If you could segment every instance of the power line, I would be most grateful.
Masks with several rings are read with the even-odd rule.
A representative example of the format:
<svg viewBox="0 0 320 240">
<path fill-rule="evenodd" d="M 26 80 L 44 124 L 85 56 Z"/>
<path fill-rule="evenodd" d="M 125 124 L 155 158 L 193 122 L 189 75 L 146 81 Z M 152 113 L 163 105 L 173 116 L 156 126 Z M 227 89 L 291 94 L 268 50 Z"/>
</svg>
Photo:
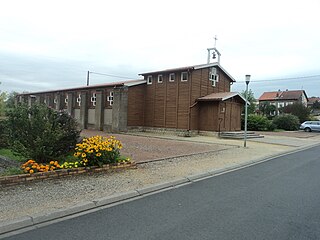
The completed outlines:
<svg viewBox="0 0 320 240">
<path fill-rule="evenodd" d="M 298 77 L 282 78 L 273 79 L 269 79 L 253 80 L 249 82 L 264 82 L 281 81 L 285 81 L 299 79 L 306 79 L 311 78 L 320 77 L 320 74 L 318 75 L 302 76 Z M 245 83 L 245 81 L 237 81 L 239 82 L 234 82 L 237 83 Z"/>
<path fill-rule="evenodd" d="M 103 73 L 101 73 L 89 71 L 90 74 L 100 75 L 112 77 L 120 78 L 127 79 L 131 79 L 131 80 L 136 78 L 122 76 L 109 74 Z"/>
</svg>

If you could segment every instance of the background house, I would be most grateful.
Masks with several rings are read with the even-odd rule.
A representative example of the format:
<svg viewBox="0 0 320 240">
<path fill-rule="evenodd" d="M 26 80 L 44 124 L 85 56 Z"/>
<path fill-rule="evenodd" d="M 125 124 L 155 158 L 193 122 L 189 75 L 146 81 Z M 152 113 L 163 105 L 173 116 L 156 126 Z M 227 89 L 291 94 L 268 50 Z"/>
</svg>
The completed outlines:
<svg viewBox="0 0 320 240">
<path fill-rule="evenodd" d="M 295 103 L 300 103 L 305 106 L 307 106 L 308 100 L 307 93 L 303 90 L 289 90 L 283 91 L 277 90 L 279 91 L 271 92 L 264 92 L 259 98 L 259 106 L 260 108 L 263 104 L 267 104 L 274 105 L 276 110 L 275 111 L 273 115 L 278 115 L 279 113 L 279 109 L 280 109 L 288 105 Z"/>
<path fill-rule="evenodd" d="M 24 94 L 18 95 L 17 101 L 27 103 L 31 105 L 36 102 L 45 104 L 57 110 L 64 110 L 76 118 L 84 129 L 89 128 L 116 132 L 138 127 L 149 128 L 158 128 L 205 131 L 235 131 L 241 129 L 241 110 L 245 101 L 239 94 L 230 92 L 230 86 L 236 80 L 216 62 L 206 64 L 142 73 L 143 79 L 74 88 Z"/>
<path fill-rule="evenodd" d="M 308 101 L 307 106 L 312 108 L 314 104 L 314 103 L 318 102 L 320 105 L 320 98 L 318 97 L 311 97 L 307 99 L 309 100 Z"/>
</svg>

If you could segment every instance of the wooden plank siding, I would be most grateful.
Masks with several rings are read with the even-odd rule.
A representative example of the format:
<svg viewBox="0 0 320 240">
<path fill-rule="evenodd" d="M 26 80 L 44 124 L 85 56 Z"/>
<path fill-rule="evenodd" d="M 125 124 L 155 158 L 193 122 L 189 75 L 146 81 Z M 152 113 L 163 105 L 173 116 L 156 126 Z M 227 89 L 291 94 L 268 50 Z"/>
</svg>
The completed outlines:
<svg viewBox="0 0 320 240">
<path fill-rule="evenodd" d="M 202 69 L 195 70 L 192 72 L 191 95 L 190 102 L 190 106 L 193 106 L 198 98 L 208 95 L 212 93 L 225 92 L 230 92 L 230 80 L 226 74 L 217 67 L 217 73 L 219 76 L 219 82 L 216 83 L 216 87 L 213 87 L 209 80 L 209 76 L 210 68 L 204 68 Z M 200 126 L 205 123 L 202 114 L 206 114 L 204 116 L 207 116 L 209 110 L 199 111 L 199 105 L 192 107 L 190 114 L 190 130 L 205 130 L 205 128 L 211 129 L 213 131 L 218 131 L 218 126 L 211 123 L 207 123 L 204 127 Z M 210 119 L 213 121 L 218 121 L 219 116 L 214 116 L 214 119 Z M 218 114 L 217 109 L 212 109 L 213 113 Z M 213 108 L 218 108 L 218 106 L 214 106 Z M 202 119 L 202 121 L 199 120 Z"/>
<path fill-rule="evenodd" d="M 154 75 L 153 79 L 154 79 L 155 92 L 154 107 L 154 122 L 153 126 L 156 127 L 165 127 L 165 102 L 166 104 L 165 98 L 166 86 L 166 82 L 164 78 L 166 78 L 167 77 L 162 74 L 161 74 L 163 78 L 163 82 L 162 83 L 158 83 L 158 75 Z"/>
<path fill-rule="evenodd" d="M 198 129 L 204 131 L 218 131 L 218 121 L 219 113 L 218 115 L 219 109 L 219 102 L 202 102 L 200 103 L 199 104 L 199 124 Z"/>
<path fill-rule="evenodd" d="M 177 82 L 179 89 L 177 111 L 177 128 L 180 129 L 186 129 L 188 128 L 189 110 L 189 105 L 190 107 L 189 100 L 189 90 L 191 79 L 190 73 L 188 76 L 188 81 L 181 81 L 181 72 L 180 74 L 176 74 L 177 76 Z"/>
<path fill-rule="evenodd" d="M 181 76 L 180 72 L 175 72 L 175 82 L 169 82 L 169 73 L 163 73 L 163 82 L 159 84 L 157 80 L 158 76 L 157 74 L 152 75 L 153 79 L 153 83 L 146 86 L 145 118 L 145 126 L 152 127 L 176 128 L 181 129 L 188 129 L 189 108 L 190 96 L 189 92 L 190 80 L 190 74 L 188 77 L 188 81 L 185 82 L 181 81 Z"/>
<path fill-rule="evenodd" d="M 146 93 L 145 95 L 146 89 L 146 85 L 136 85 L 138 86 L 133 86 L 128 89 L 128 106 L 127 125 L 130 126 L 143 126 L 144 124 L 144 109 L 145 99 Z"/>
<path fill-rule="evenodd" d="M 241 130 L 241 110 L 242 106 L 241 103 L 235 102 L 232 100 L 228 100 L 224 102 L 201 102 L 199 109 L 199 130 L 208 131 L 236 131 Z M 218 128 L 220 123 L 220 129 Z"/>
<path fill-rule="evenodd" d="M 144 126 L 151 127 L 187 129 L 204 129 L 199 125 L 203 124 L 204 120 L 200 121 L 202 114 L 208 115 L 206 111 L 214 111 L 214 114 L 218 114 L 218 110 L 200 110 L 199 104 L 197 104 L 197 99 L 212 93 L 225 92 L 230 92 L 230 78 L 216 66 L 219 77 L 216 87 L 212 87 L 211 81 L 209 81 L 209 76 L 210 68 L 203 68 L 191 71 L 188 76 L 188 81 L 181 81 L 181 71 L 168 72 L 168 71 L 146 74 L 144 76 L 146 81 L 151 74 L 153 80 L 151 84 L 146 84 L 144 118 Z M 210 123 L 204 125 L 204 127 L 216 130 L 217 126 Z M 175 73 L 175 82 L 169 82 L 169 73 Z M 163 77 L 163 82 L 158 84 L 158 76 L 160 73 Z M 217 115 L 213 117 L 212 121 L 216 121 L 219 116 Z"/>
<path fill-rule="evenodd" d="M 165 102 L 166 106 L 165 117 L 165 127 L 168 128 L 177 128 L 177 111 L 178 107 L 177 103 L 178 89 L 177 79 L 173 82 L 169 82 L 168 79 L 168 74 L 165 79 L 166 79 L 167 83 L 166 84 L 166 93 L 167 91 Z"/>
<path fill-rule="evenodd" d="M 145 126 L 152 127 L 154 126 L 154 111 L 155 93 L 155 86 L 157 83 L 155 82 L 154 75 L 152 84 L 148 84 L 146 85 L 145 104 L 145 116 L 144 120 L 145 122 Z"/>
</svg>

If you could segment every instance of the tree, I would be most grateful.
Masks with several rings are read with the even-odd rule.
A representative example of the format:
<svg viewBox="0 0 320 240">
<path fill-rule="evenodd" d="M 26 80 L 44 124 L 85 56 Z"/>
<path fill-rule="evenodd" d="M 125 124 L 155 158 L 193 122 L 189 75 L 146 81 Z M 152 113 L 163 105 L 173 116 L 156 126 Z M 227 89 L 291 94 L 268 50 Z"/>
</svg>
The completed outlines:
<svg viewBox="0 0 320 240">
<path fill-rule="evenodd" d="M 249 89 L 247 97 L 246 98 L 246 92 L 245 90 L 240 93 L 242 97 L 246 99 L 247 98 L 247 99 L 250 104 L 249 106 L 248 104 L 248 114 L 254 114 L 256 110 L 256 99 L 254 98 L 254 94 L 252 90 L 250 89 Z"/>
<path fill-rule="evenodd" d="M 6 106 L 5 102 L 7 97 L 7 93 L 5 92 L 0 92 L 0 116 L 4 116 L 5 114 L 5 108 Z"/>
<path fill-rule="evenodd" d="M 7 97 L 6 103 L 6 107 L 8 110 L 14 108 L 15 104 L 15 100 L 16 96 L 20 93 L 14 91 L 12 92 L 10 92 Z"/>
<path fill-rule="evenodd" d="M 309 119 L 310 111 L 311 110 L 303 105 L 304 104 L 298 103 L 293 103 L 295 104 L 288 105 L 282 108 L 282 112 L 285 113 L 294 115 L 298 117 L 301 123 Z"/>
<path fill-rule="evenodd" d="M 263 116 L 270 117 L 268 116 L 273 116 L 276 110 L 276 106 L 270 104 L 270 102 L 264 102 L 259 104 L 259 111 L 261 112 Z"/>
<path fill-rule="evenodd" d="M 319 101 L 315 101 L 312 106 L 313 109 L 320 109 L 320 102 Z"/>
<path fill-rule="evenodd" d="M 5 92 L 1 92 L 0 90 L 0 116 L 4 116 L 5 114 L 5 101 L 7 97 L 7 93 Z M 1 81 L 0 83 L 1 85 Z"/>
</svg>

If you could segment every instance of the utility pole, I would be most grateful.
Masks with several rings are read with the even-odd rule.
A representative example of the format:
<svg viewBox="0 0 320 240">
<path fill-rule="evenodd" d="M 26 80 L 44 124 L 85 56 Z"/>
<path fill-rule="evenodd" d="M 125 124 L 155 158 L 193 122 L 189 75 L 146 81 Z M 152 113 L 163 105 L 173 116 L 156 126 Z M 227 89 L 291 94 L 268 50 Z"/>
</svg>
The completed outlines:
<svg viewBox="0 0 320 240">
<path fill-rule="evenodd" d="M 91 72 L 87 71 L 87 86 L 89 86 L 89 77 L 90 73 Z"/>
</svg>

